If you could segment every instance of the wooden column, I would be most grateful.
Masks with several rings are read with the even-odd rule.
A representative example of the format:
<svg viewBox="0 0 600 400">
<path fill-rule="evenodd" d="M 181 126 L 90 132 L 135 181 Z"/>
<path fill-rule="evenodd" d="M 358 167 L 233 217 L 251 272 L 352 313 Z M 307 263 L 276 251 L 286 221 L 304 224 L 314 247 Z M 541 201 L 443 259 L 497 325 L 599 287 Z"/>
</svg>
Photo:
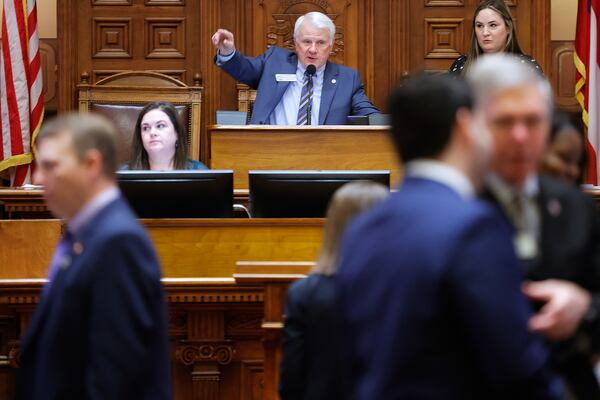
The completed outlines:
<svg viewBox="0 0 600 400">
<path fill-rule="evenodd" d="M 234 277 L 238 284 L 247 285 L 258 285 L 263 286 L 264 300 L 264 319 L 262 325 L 264 332 L 264 392 L 263 400 L 279 400 L 278 391 L 279 367 L 282 353 L 281 348 L 281 340 L 284 323 L 284 310 L 286 299 L 287 289 L 290 283 L 305 276 L 315 263 L 309 262 L 237 262 Z"/>
<path fill-rule="evenodd" d="M 191 368 L 192 391 L 194 400 L 219 400 L 221 376 L 220 366 L 228 364 L 232 361 L 234 352 L 232 342 L 225 339 L 224 311 L 220 308 L 215 310 L 190 313 L 188 317 L 188 339 L 180 343 L 176 351 L 176 357 L 178 361 Z"/>
</svg>

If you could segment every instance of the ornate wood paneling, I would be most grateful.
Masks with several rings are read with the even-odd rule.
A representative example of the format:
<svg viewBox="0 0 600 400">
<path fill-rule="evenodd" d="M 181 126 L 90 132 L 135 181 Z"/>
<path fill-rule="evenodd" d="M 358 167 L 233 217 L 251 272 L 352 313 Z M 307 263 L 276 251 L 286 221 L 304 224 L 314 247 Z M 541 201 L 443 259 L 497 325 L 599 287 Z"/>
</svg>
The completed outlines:
<svg viewBox="0 0 600 400">
<path fill-rule="evenodd" d="M 425 58 L 432 58 L 453 59 L 460 56 L 460 42 L 463 36 L 464 27 L 463 23 L 465 19 L 459 18 L 454 19 L 450 18 L 425 18 L 425 29 L 426 41 Z"/>
<path fill-rule="evenodd" d="M 569 41 L 552 41 L 552 68 L 550 77 L 555 93 L 555 99 L 557 107 L 570 112 L 577 112 L 581 109 L 575 98 L 575 90 L 576 70 L 573 60 L 575 51 L 573 42 Z"/>
<path fill-rule="evenodd" d="M 465 4 L 463 0 L 426 0 L 425 6 L 430 7 L 450 7 L 454 6 L 458 7 L 466 5 Z"/>
<path fill-rule="evenodd" d="M 131 28 L 131 18 L 93 18 L 92 39 L 92 58 L 132 58 L 132 38 L 133 32 Z"/>
<path fill-rule="evenodd" d="M 131 5 L 133 4 L 133 0 L 92 0 L 92 5 L 97 6 L 101 6 L 106 5 L 110 6 L 117 5 Z"/>
<path fill-rule="evenodd" d="M 247 361 L 242 361 L 241 366 L 242 371 L 241 374 L 241 384 L 243 388 L 248 388 L 246 390 L 241 391 L 240 400 L 263 400 L 264 396 L 264 366 L 262 360 L 249 360 Z"/>
<path fill-rule="evenodd" d="M 185 18 L 145 18 L 146 58 L 185 58 Z"/>
<path fill-rule="evenodd" d="M 181 292 L 181 283 L 165 283 L 169 303 L 169 336 L 171 344 L 174 400 L 262 399 L 264 360 L 261 323 L 263 312 L 262 287 L 235 285 L 236 290 L 255 294 L 235 302 L 205 302 L 203 296 L 194 296 L 194 300 L 186 303 L 172 303 L 171 299 L 177 298 L 176 293 Z M 24 333 L 30 316 L 39 300 L 41 280 L 13 282 L 0 281 L 0 398 L 4 400 L 14 400 L 15 363 L 18 358 L 18 340 Z M 186 291 L 190 293 L 214 292 L 216 299 L 225 300 L 233 287 L 232 282 L 219 285 L 209 281 L 194 280 L 187 285 Z M 245 321 L 236 327 L 231 331 L 230 321 Z"/>
<path fill-rule="evenodd" d="M 185 0 L 145 0 L 145 4 L 149 6 L 172 6 L 177 5 L 184 6 L 185 4 Z"/>
<path fill-rule="evenodd" d="M 58 55 L 56 39 L 42 39 L 40 42 L 40 51 L 41 65 L 43 76 L 43 90 L 45 113 L 50 114 L 56 112 L 58 105 L 58 91 L 57 68 L 57 59 Z"/>
</svg>

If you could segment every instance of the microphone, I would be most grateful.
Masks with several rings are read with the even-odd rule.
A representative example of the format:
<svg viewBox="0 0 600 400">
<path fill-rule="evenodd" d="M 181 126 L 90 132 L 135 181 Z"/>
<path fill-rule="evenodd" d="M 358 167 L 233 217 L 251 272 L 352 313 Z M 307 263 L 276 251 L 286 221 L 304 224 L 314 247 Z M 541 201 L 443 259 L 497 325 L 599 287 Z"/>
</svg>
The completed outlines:
<svg viewBox="0 0 600 400">
<path fill-rule="evenodd" d="M 316 68 L 314 64 L 309 64 L 306 68 L 306 73 L 308 76 L 311 81 L 313 77 L 313 76 L 316 72 Z M 312 113 L 312 95 L 309 104 L 308 102 L 307 111 L 307 125 L 311 125 Z"/>
</svg>

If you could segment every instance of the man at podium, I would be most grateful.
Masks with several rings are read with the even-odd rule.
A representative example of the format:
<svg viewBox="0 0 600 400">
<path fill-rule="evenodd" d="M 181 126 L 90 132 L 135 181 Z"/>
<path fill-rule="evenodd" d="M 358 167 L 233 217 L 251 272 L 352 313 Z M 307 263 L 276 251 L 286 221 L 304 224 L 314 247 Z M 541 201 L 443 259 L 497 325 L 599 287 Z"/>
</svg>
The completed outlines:
<svg viewBox="0 0 600 400">
<path fill-rule="evenodd" d="M 346 125 L 347 115 L 364 116 L 380 112 L 367 98 L 357 70 L 328 61 L 333 45 L 335 34 L 335 25 L 329 17 L 319 12 L 310 12 L 298 18 L 294 30 L 295 53 L 273 45 L 261 55 L 255 58 L 245 56 L 235 49 L 233 33 L 221 28 L 212 37 L 213 44 L 218 51 L 214 62 L 235 79 L 258 91 L 250 122 L 254 124 L 297 125 Z"/>
</svg>

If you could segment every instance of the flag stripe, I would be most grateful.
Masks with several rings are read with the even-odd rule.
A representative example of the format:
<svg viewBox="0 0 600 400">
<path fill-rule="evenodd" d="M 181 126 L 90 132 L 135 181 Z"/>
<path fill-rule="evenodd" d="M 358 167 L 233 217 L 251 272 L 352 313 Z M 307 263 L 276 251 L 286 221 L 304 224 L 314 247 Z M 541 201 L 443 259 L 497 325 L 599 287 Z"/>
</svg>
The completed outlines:
<svg viewBox="0 0 600 400">
<path fill-rule="evenodd" d="M 3 44 L 2 49 L 4 60 L 4 74 L 6 78 L 5 82 L 6 88 L 6 92 L 8 116 L 8 124 L 10 132 L 21 132 L 19 112 L 17 102 L 17 98 L 15 90 L 10 50 L 10 46 L 8 42 L 8 31 L 6 23 L 7 17 L 6 7 L 2 25 L 3 36 Z M 19 142 L 21 138 L 11 134 L 9 137 L 10 145 L 10 152 L 9 156 L 21 153 L 23 152 L 22 142 Z M 5 4 L 10 3 L 8 0 Z"/>
<path fill-rule="evenodd" d="M 15 28 L 18 33 L 19 45 L 19 49 L 21 54 L 22 60 L 22 65 L 26 67 L 29 63 L 28 48 L 28 36 L 26 30 L 26 18 L 25 10 L 23 6 L 23 2 L 18 0 L 14 2 L 15 11 L 14 15 L 16 19 L 16 24 Z M 17 38 L 13 34 L 13 38 Z M 20 27 L 24 27 L 20 29 Z"/>
<path fill-rule="evenodd" d="M 28 96 L 27 91 L 27 73 L 26 75 L 27 56 L 23 49 L 23 41 L 27 37 L 21 34 L 22 29 L 18 28 L 24 23 L 22 12 L 22 2 L 16 0 L 13 2 L 8 2 L 12 10 L 7 16 L 7 20 L 8 38 L 18 39 L 16 40 L 10 40 L 8 48 L 10 53 L 10 62 L 12 78 L 7 80 L 8 84 L 12 82 L 15 98 L 15 102 L 12 105 L 9 101 L 9 107 L 10 117 L 14 117 L 18 122 L 20 129 L 19 133 L 12 135 L 12 155 L 25 153 L 27 144 L 26 140 L 28 137 L 29 126 L 27 113 L 29 109 L 23 109 L 23 100 Z"/>
<path fill-rule="evenodd" d="M 2 129 L 2 143 L 0 147 L 0 171 L 9 167 L 18 166 L 12 173 L 14 185 L 20 185 L 29 180 L 32 172 L 30 164 L 33 160 L 32 145 L 43 118 L 43 80 L 39 47 L 39 40 L 37 20 L 37 10 L 35 0 L 4 0 L 4 7 L 2 19 L 2 50 L 0 54 L 0 69 L 3 73 L 0 79 L 0 125 Z"/>
<path fill-rule="evenodd" d="M 600 70 L 597 58 L 600 54 L 598 36 L 598 19 L 600 7 L 600 0 L 579 0 L 578 7 L 574 62 L 576 69 L 576 83 L 575 87 L 576 97 L 582 109 L 582 119 L 587 129 L 588 164 L 585 178 L 588 183 L 598 184 L 598 165 L 596 161 L 600 144 L 600 125 L 598 109 L 600 105 L 600 90 L 599 86 Z"/>
</svg>

